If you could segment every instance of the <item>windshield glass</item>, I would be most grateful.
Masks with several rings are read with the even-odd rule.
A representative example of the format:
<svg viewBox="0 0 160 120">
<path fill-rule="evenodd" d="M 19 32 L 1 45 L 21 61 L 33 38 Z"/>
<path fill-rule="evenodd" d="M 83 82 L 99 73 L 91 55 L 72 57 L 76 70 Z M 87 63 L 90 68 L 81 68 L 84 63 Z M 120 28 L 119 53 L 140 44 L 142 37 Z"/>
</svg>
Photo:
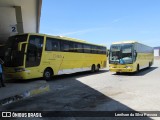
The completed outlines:
<svg viewBox="0 0 160 120">
<path fill-rule="evenodd" d="M 133 63 L 133 51 L 132 53 L 133 49 L 133 45 L 131 44 L 115 44 L 117 45 L 112 45 L 110 49 L 110 52 L 109 61 L 112 65 L 112 63 L 123 64 L 129 64 Z"/>
<path fill-rule="evenodd" d="M 9 38 L 6 44 L 5 60 L 5 66 L 8 67 L 14 67 L 21 66 L 23 65 L 24 55 L 25 47 L 26 46 L 22 45 L 22 50 L 20 51 L 18 51 L 18 44 L 21 42 L 25 42 L 27 39 L 27 34 L 23 35 L 18 35 L 10 37 Z"/>
</svg>

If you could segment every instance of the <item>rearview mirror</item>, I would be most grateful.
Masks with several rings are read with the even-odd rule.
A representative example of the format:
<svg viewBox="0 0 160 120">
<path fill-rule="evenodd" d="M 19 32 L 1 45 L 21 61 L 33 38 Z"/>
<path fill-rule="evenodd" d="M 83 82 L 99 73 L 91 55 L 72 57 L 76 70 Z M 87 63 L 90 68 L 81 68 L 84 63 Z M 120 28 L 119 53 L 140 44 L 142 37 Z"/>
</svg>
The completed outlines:
<svg viewBox="0 0 160 120">
<path fill-rule="evenodd" d="M 134 53 L 134 57 L 137 57 L 137 53 L 135 49 Z"/>
<path fill-rule="evenodd" d="M 21 51 L 22 49 L 23 44 L 24 45 L 27 45 L 27 42 L 20 42 L 18 45 L 18 51 Z"/>
</svg>

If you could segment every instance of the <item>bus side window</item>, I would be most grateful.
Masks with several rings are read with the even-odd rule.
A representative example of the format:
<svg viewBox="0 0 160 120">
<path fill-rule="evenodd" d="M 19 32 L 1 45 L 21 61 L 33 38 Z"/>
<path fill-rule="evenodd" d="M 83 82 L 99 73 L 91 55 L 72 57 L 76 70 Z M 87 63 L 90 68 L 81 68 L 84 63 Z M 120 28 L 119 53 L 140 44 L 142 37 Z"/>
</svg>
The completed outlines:
<svg viewBox="0 0 160 120">
<path fill-rule="evenodd" d="M 78 52 L 78 44 L 76 43 L 74 43 L 74 52 Z"/>
<path fill-rule="evenodd" d="M 83 47 L 81 43 L 74 43 L 74 52 L 84 53 L 83 52 Z"/>
<path fill-rule="evenodd" d="M 96 46 L 92 46 L 92 52 L 93 54 L 97 54 L 97 47 Z"/>
<path fill-rule="evenodd" d="M 73 50 L 73 43 L 72 43 L 69 41 L 61 41 L 61 51 L 68 52 L 72 52 Z"/>
<path fill-rule="evenodd" d="M 105 47 L 101 47 L 102 53 L 102 54 L 106 54 L 108 57 L 107 49 Z"/>
<path fill-rule="evenodd" d="M 69 42 L 70 46 L 69 44 L 69 52 L 74 52 L 74 43 L 73 42 Z"/>
<path fill-rule="evenodd" d="M 91 45 L 88 45 L 84 44 L 83 46 L 84 50 L 84 53 L 91 53 Z"/>
<path fill-rule="evenodd" d="M 100 54 L 101 54 L 101 47 L 99 46 L 97 46 L 97 53 Z"/>
<path fill-rule="evenodd" d="M 48 51 L 59 51 L 60 49 L 60 45 L 59 41 L 53 38 L 47 38 L 46 41 L 46 45 L 45 50 Z"/>
</svg>

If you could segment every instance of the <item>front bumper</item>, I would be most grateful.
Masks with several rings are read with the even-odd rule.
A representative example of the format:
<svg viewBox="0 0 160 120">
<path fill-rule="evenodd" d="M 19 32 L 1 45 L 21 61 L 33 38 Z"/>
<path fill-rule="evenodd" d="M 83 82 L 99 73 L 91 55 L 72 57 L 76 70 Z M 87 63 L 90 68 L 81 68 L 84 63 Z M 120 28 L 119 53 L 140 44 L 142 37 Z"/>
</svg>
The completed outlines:
<svg viewBox="0 0 160 120">
<path fill-rule="evenodd" d="M 4 73 L 6 79 L 26 79 L 26 76 L 25 78 L 26 74 L 25 73 L 17 72 L 13 73 Z"/>
<path fill-rule="evenodd" d="M 112 72 L 135 72 L 134 65 L 130 64 L 126 64 L 124 65 L 125 64 L 121 65 L 117 64 L 119 65 L 111 64 L 109 66 L 109 70 Z"/>
<path fill-rule="evenodd" d="M 110 68 L 109 70 L 112 72 L 134 72 L 133 69 L 129 68 L 130 69 L 126 68 Z"/>
</svg>

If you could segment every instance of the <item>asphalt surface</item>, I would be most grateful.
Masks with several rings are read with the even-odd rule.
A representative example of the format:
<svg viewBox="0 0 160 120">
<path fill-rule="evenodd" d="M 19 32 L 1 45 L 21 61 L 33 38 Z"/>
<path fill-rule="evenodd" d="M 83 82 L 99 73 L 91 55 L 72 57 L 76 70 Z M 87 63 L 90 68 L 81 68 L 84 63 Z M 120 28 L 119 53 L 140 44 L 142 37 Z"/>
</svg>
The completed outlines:
<svg viewBox="0 0 160 120">
<path fill-rule="evenodd" d="M 135 74 L 124 73 L 119 75 L 109 72 L 108 69 L 101 70 L 100 72 L 94 73 L 86 72 L 67 75 L 58 76 L 54 77 L 52 81 L 48 81 L 50 88 L 50 92 L 13 103 L 9 105 L 4 106 L 0 108 L 1 111 L 35 111 L 39 110 L 44 111 L 160 111 L 160 78 L 159 80 L 160 72 L 160 59 L 156 59 L 152 67 L 148 69 L 145 69 Z M 138 118 L 141 119 L 158 119 L 157 117 L 153 118 Z M 80 118 L 64 118 L 67 119 L 82 119 Z M 99 118 L 102 119 L 114 119 L 112 118 Z M 116 119 L 123 119 L 121 118 L 113 118 Z M 60 119 L 59 117 L 54 119 Z M 90 119 L 89 117 L 84 119 Z M 93 119 L 99 119 L 98 117 Z M 137 118 L 131 118 L 136 120 Z"/>
</svg>

